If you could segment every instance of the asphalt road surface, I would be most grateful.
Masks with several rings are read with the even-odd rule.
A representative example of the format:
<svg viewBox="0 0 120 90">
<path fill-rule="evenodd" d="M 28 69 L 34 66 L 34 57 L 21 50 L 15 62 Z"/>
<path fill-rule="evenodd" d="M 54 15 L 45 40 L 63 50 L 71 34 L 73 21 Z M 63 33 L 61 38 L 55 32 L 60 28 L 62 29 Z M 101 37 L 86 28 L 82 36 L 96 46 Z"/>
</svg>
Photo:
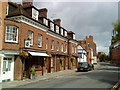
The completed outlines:
<svg viewBox="0 0 120 90">
<path fill-rule="evenodd" d="M 25 86 L 17 87 L 20 88 L 29 88 L 27 89 L 32 88 L 70 88 L 68 89 L 73 88 L 100 88 L 110 90 L 110 88 L 114 86 L 119 79 L 120 81 L 120 69 L 119 69 L 120 67 L 117 67 L 110 64 L 104 63 L 99 63 L 101 64 L 100 67 L 95 69 L 96 70 L 85 72 L 75 72 L 74 74 L 66 76 L 61 76 L 50 80 L 46 80 L 41 82 L 42 81 L 32 84 L 30 84 Z"/>
</svg>

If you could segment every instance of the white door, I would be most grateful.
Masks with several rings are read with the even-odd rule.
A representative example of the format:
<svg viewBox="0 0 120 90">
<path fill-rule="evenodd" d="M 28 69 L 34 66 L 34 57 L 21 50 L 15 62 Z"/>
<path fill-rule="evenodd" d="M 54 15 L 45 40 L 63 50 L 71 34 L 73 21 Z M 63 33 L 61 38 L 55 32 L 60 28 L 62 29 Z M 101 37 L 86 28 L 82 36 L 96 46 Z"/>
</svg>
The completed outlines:
<svg viewBox="0 0 120 90">
<path fill-rule="evenodd" d="M 11 57 L 3 57 L 2 71 L 2 82 L 8 81 L 12 81 L 13 79 L 13 58 Z"/>
</svg>

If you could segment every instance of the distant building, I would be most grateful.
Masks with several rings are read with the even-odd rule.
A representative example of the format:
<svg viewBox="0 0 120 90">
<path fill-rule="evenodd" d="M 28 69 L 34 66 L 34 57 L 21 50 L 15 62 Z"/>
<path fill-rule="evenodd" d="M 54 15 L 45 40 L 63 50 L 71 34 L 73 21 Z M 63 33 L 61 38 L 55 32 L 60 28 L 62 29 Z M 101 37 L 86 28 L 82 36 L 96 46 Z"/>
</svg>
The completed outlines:
<svg viewBox="0 0 120 90">
<path fill-rule="evenodd" d="M 87 62 L 90 63 L 97 63 L 97 58 L 96 49 L 96 45 L 94 41 L 93 40 L 93 36 L 90 35 L 89 37 L 87 36 L 86 35 L 86 40 L 81 40 L 79 41 L 81 46 L 86 49 L 87 53 Z"/>
<path fill-rule="evenodd" d="M 102 54 L 103 56 L 104 52 L 98 52 L 97 58 L 98 56 L 98 62 L 100 62 L 100 59 L 99 59 Z"/>
<path fill-rule="evenodd" d="M 78 45 L 78 62 L 87 62 L 87 51 L 80 45 Z"/>
</svg>

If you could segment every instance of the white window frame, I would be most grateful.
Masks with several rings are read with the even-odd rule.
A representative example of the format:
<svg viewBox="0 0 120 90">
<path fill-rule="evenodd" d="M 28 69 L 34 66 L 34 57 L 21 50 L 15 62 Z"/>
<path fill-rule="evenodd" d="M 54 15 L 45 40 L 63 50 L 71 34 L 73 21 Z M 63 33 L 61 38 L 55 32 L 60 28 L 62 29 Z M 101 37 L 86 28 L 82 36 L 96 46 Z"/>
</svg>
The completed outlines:
<svg viewBox="0 0 120 90">
<path fill-rule="evenodd" d="M 59 51 L 59 42 L 57 40 L 56 51 Z"/>
<path fill-rule="evenodd" d="M 40 34 L 38 34 L 38 47 L 42 47 L 42 35 Z"/>
<path fill-rule="evenodd" d="M 67 31 L 65 31 L 65 36 L 67 36 Z"/>
<path fill-rule="evenodd" d="M 54 50 L 54 40 L 52 40 L 51 43 L 51 50 Z"/>
<path fill-rule="evenodd" d="M 8 15 L 9 9 L 9 5 L 7 5 L 6 8 L 6 15 Z"/>
<path fill-rule="evenodd" d="M 47 27 L 48 25 L 48 20 L 45 18 L 43 18 L 43 22 Z"/>
<path fill-rule="evenodd" d="M 75 39 L 75 34 L 73 34 L 73 39 Z"/>
<path fill-rule="evenodd" d="M 56 25 L 56 33 L 60 34 L 59 33 L 59 26 Z"/>
<path fill-rule="evenodd" d="M 61 47 L 61 52 L 65 51 L 64 50 L 64 44 L 62 42 Z"/>
<path fill-rule="evenodd" d="M 46 49 L 48 49 L 48 38 L 46 38 Z"/>
<path fill-rule="evenodd" d="M 61 35 L 63 35 L 63 29 L 61 27 Z"/>
<path fill-rule="evenodd" d="M 30 45 L 33 45 L 33 31 L 28 30 L 28 36 L 28 40 L 30 40 Z M 29 32 L 31 32 L 31 36 L 29 36 L 30 33 Z"/>
<path fill-rule="evenodd" d="M 38 13 L 39 15 L 38 11 L 33 8 L 32 9 L 32 18 L 36 20 L 38 20 Z"/>
<path fill-rule="evenodd" d="M 53 32 L 54 30 L 54 25 L 51 21 L 50 23 L 50 28 Z"/>
<path fill-rule="evenodd" d="M 6 26 L 6 32 L 5 32 L 5 42 L 12 42 L 12 43 L 18 43 L 18 27 L 15 26 L 9 25 Z M 16 38 L 16 40 L 7 40 L 11 38 L 10 36 L 14 36 L 15 37 Z M 13 28 L 16 28 L 16 30 L 15 33 L 13 33 Z M 15 37 L 15 35 L 14 35 L 16 33 L 16 37 Z M 8 36 L 8 34 L 10 35 Z M 9 27 L 9 30 L 8 27 Z M 9 31 L 9 32 L 8 32 Z M 9 37 L 9 38 L 8 38 Z"/>
</svg>

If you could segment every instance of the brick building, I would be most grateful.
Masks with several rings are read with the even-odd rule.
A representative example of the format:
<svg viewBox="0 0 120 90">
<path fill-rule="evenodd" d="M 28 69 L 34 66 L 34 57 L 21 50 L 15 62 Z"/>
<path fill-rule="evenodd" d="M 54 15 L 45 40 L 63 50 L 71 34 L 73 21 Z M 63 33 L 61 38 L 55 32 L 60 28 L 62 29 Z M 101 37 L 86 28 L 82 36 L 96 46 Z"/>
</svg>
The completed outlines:
<svg viewBox="0 0 120 90">
<path fill-rule="evenodd" d="M 33 7 L 33 2 L 25 2 L 25 0 L 23 0 L 23 1 L 22 5 L 11 2 L 0 2 L 1 9 L 0 14 L 0 23 L 1 21 L 0 30 L 0 78 L 0 82 L 16 80 L 20 80 L 24 78 L 29 78 L 31 68 L 34 64 L 36 72 L 36 76 L 38 76 L 53 72 L 55 72 L 67 69 L 73 69 L 77 67 L 77 59 L 78 55 L 77 50 L 78 42 L 75 38 L 75 33 L 67 30 L 61 26 L 61 21 L 60 19 L 50 20 L 47 16 L 47 11 L 49 11 L 45 8 L 41 9 L 37 9 L 34 5 Z"/>
<path fill-rule="evenodd" d="M 99 59 L 101 55 L 106 54 L 103 52 L 98 52 L 97 58 L 98 56 L 98 62 L 100 62 L 100 59 Z"/>
<path fill-rule="evenodd" d="M 118 41 L 112 44 L 110 48 L 111 63 L 112 62 L 114 64 L 120 64 L 120 40 L 118 40 Z"/>
<path fill-rule="evenodd" d="M 96 45 L 94 41 L 93 40 L 93 36 L 90 35 L 89 37 L 87 36 L 86 35 L 86 40 L 81 40 L 79 41 L 81 46 L 86 49 L 87 53 L 87 59 L 88 63 L 97 63 L 97 58 L 96 49 Z"/>
</svg>

